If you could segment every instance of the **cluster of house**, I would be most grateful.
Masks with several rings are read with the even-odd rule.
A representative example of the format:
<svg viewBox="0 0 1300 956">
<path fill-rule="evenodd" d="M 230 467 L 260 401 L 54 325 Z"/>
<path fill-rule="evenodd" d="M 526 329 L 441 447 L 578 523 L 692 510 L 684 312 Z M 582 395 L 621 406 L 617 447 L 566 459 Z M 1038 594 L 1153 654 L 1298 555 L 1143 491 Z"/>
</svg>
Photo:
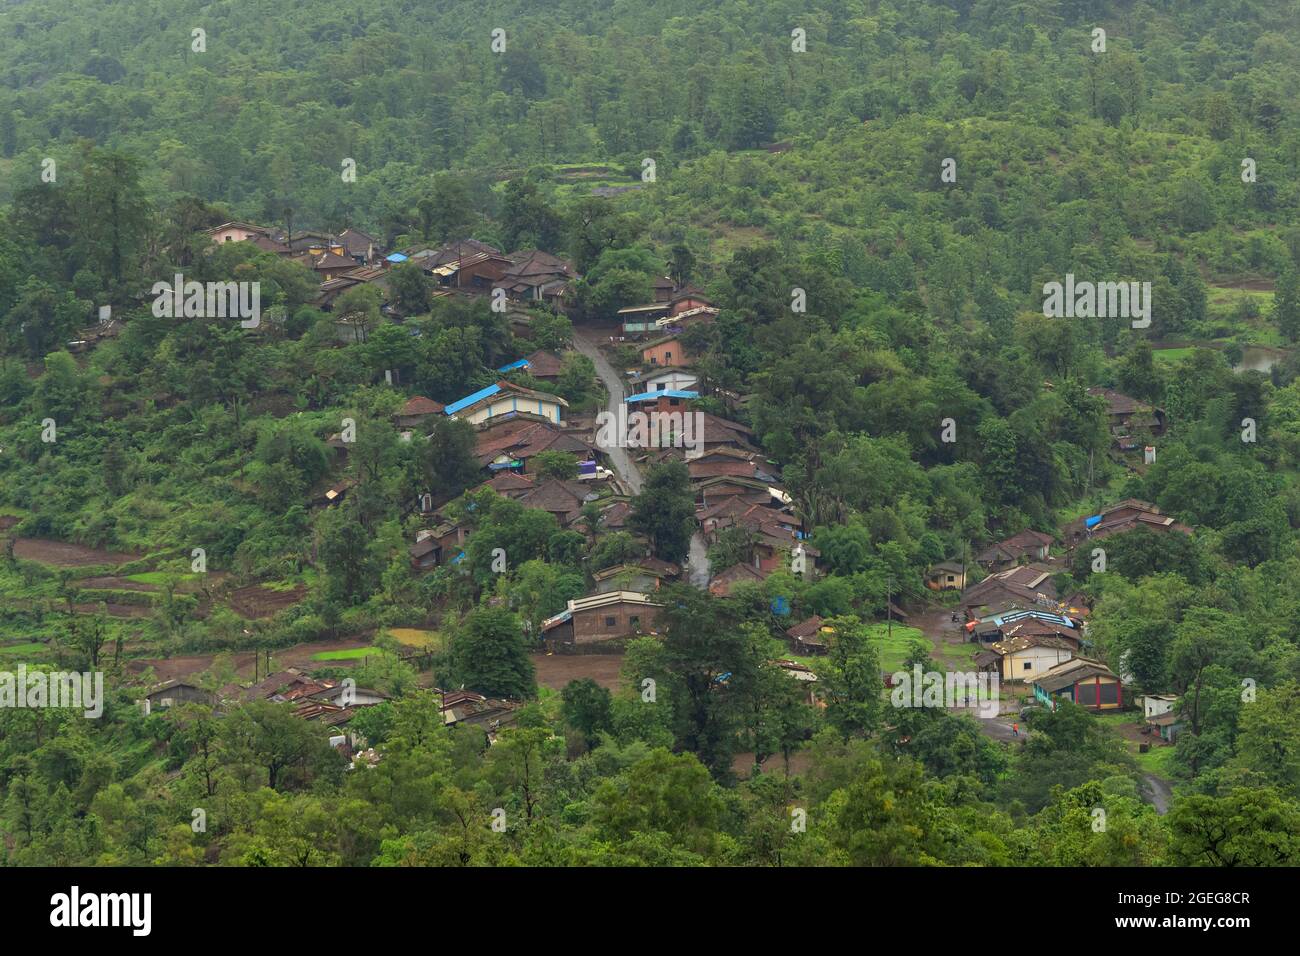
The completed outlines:
<svg viewBox="0 0 1300 956">
<path fill-rule="evenodd" d="M 317 724 L 329 734 L 329 743 L 356 765 L 376 762 L 378 757 L 362 736 L 348 727 L 358 711 L 390 699 L 382 691 L 354 686 L 356 682 L 312 677 L 297 668 L 290 667 L 273 673 L 251 685 L 228 684 L 213 692 L 187 680 L 173 679 L 150 687 L 139 700 L 144 715 L 192 702 L 214 707 L 219 715 L 229 705 L 259 701 L 288 704 L 294 717 Z M 494 741 L 496 731 L 514 721 L 518 702 L 490 698 L 467 690 L 445 691 L 435 688 L 445 726 L 464 725 L 482 727 L 490 743 Z"/>
<path fill-rule="evenodd" d="M 1063 698 L 1097 711 L 1123 708 L 1124 680 L 1103 663 L 1088 656 L 1091 647 L 1086 628 L 1088 607 L 1082 594 L 1059 594 L 1055 579 L 1065 566 L 1050 554 L 1054 536 L 1035 530 L 1025 530 L 988 546 L 976 555 L 974 562 L 985 576 L 976 583 L 968 583 L 969 568 L 961 562 L 946 561 L 931 567 L 925 583 L 934 590 L 960 589 L 959 615 L 970 638 L 983 646 L 974 659 L 977 669 L 997 674 L 1002 682 L 1019 682 L 1032 689 L 1036 700 L 1050 707 Z M 1160 533 L 1190 533 L 1191 529 L 1148 502 L 1127 498 L 1093 515 L 1074 521 L 1062 530 L 1068 551 L 1115 534 L 1145 528 Z"/>
<path fill-rule="evenodd" d="M 566 306 L 576 274 L 572 265 L 559 257 L 531 248 L 508 254 L 482 241 L 466 238 L 431 248 L 421 247 L 405 251 L 386 252 L 378 239 L 352 227 L 333 234 L 304 229 L 290 235 L 281 229 L 232 220 L 207 231 L 214 244 L 251 241 L 258 248 L 301 264 L 316 275 L 321 286 L 313 304 L 328 311 L 342 293 L 360 284 L 371 284 L 386 291 L 392 266 L 411 262 L 434 282 L 433 296 L 486 295 L 500 289 L 508 299 L 520 303 L 543 302 L 560 311 Z M 363 332 L 340 316 L 341 334 L 350 340 L 360 338 Z M 396 308 L 389 303 L 384 310 L 393 314 Z"/>
</svg>

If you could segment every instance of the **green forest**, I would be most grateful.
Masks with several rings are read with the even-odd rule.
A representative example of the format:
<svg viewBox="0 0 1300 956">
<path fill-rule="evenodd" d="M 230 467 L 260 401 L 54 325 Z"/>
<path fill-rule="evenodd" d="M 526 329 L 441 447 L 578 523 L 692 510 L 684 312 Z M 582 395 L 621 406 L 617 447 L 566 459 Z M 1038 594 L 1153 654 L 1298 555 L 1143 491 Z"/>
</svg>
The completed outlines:
<svg viewBox="0 0 1300 956">
<path fill-rule="evenodd" d="M 0 668 L 105 673 L 105 714 L 0 706 L 0 863 L 18 866 L 1271 866 L 1300 864 L 1300 160 L 1300 5 L 1294 0 L 400 0 L 302 7 L 258 0 L 7 0 L 0 15 Z M 707 411 L 745 425 L 782 480 L 818 558 L 815 576 L 779 570 L 720 596 L 685 583 L 665 585 L 658 634 L 629 640 L 609 680 L 547 681 L 537 631 L 608 568 L 644 557 L 683 562 L 698 510 L 685 464 L 648 464 L 624 529 L 607 528 L 594 505 L 570 525 L 486 488 L 473 425 L 446 415 L 405 440 L 392 422 L 413 395 L 448 405 L 501 379 L 500 368 L 539 348 L 567 354 L 558 379 L 514 378 L 589 415 L 608 398 L 577 341 L 617 335 L 618 309 L 652 301 L 660 278 L 705 292 L 719 314 L 683 332 Z M 1016 704 L 1015 740 L 996 739 L 965 713 L 892 707 L 881 672 L 972 667 L 974 644 L 939 644 L 893 615 L 948 617 L 958 596 L 926 587 L 929 571 L 1027 529 L 1053 537 L 1054 591 L 1086 601 L 1089 655 L 1123 676 L 1126 695 L 1176 695 L 1182 730 L 1173 743 L 1140 750 L 1120 714 Z M 334 235 L 349 227 L 403 253 L 467 240 L 560 256 L 577 270 L 562 314 L 537 303 L 500 313 L 482 296 L 444 295 L 409 261 L 323 307 L 310 269 L 247 241 L 211 245 L 209 229 L 234 221 Z M 321 726 L 267 700 L 142 711 L 141 694 L 175 662 L 195 659 L 190 679 L 210 691 L 295 665 L 385 694 L 351 721 L 376 760 L 349 765 Z M 150 289 L 180 273 L 199 282 L 260 282 L 263 325 L 156 315 Z M 1044 284 L 1076 280 L 1150 283 L 1151 323 L 1044 315 Z M 1103 567 L 1066 529 L 1128 498 L 1153 504 L 1189 533 L 1135 529 L 1106 538 Z M 426 493 L 471 531 L 461 564 L 418 572 L 407 549 L 427 521 L 412 504 Z M 774 661 L 791 657 L 786 628 L 816 614 L 835 635 L 816 669 L 818 708 Z M 444 726 L 439 687 L 516 701 L 515 720 L 488 739 L 480 725 Z M 1164 412 L 1167 430 L 1117 451 L 1105 400 L 1088 390 L 1110 389 Z M 747 563 L 756 541 L 724 532 L 708 551 L 714 568 Z M 361 316 L 365 341 L 340 339 L 337 315 Z M 572 480 L 569 460 L 540 456 L 541 473 Z M 330 443 L 350 421 L 358 438 L 345 458 Z M 608 349 L 617 368 L 639 361 L 640 348 Z M 121 331 L 82 347 L 108 315 Z"/>
</svg>

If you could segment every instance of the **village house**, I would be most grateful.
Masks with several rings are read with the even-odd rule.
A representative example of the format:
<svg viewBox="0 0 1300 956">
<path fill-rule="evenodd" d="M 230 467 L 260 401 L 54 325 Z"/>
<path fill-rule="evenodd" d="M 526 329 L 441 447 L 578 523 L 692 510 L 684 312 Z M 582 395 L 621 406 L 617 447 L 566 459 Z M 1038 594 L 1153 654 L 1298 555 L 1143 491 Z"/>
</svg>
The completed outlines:
<svg viewBox="0 0 1300 956">
<path fill-rule="evenodd" d="M 338 683 L 304 695 L 312 701 L 332 704 L 337 706 L 356 707 L 372 706 L 390 699 L 387 695 L 378 690 L 349 685 L 345 683 Z"/>
<path fill-rule="evenodd" d="M 323 491 L 312 498 L 312 506 L 317 507 L 329 507 L 343 500 L 351 489 L 357 484 L 357 480 L 353 478 L 344 478 L 325 487 Z"/>
<path fill-rule="evenodd" d="M 1014 606 L 1008 609 L 999 609 L 968 621 L 965 627 L 971 639 L 987 643 L 1029 634 L 1062 636 L 1072 640 L 1076 648 L 1083 643 L 1083 633 L 1079 623 L 1074 619 L 1041 606 L 1025 608 Z"/>
<path fill-rule="evenodd" d="M 589 484 L 575 481 L 564 481 L 552 479 L 537 479 L 533 488 L 517 498 L 521 505 L 546 511 L 555 516 L 560 526 L 565 528 L 579 517 L 587 500 L 597 500 Z"/>
<path fill-rule="evenodd" d="M 338 234 L 338 242 L 344 247 L 344 253 L 360 265 L 376 265 L 384 262 L 383 246 L 373 237 L 355 228 L 348 227 Z"/>
<path fill-rule="evenodd" d="M 444 725 L 449 728 L 458 725 L 481 727 L 485 731 L 489 742 L 494 742 L 497 730 L 514 722 L 517 716 L 518 703 L 510 700 L 491 698 L 470 690 L 443 691 L 435 688 L 435 693 L 439 695 Z"/>
<path fill-rule="evenodd" d="M 481 483 L 470 490 L 470 494 L 475 493 L 485 488 L 490 488 L 499 495 L 516 500 L 531 491 L 536 485 L 534 479 L 529 475 L 509 470 L 500 470 L 490 479 Z"/>
<path fill-rule="evenodd" d="M 600 516 L 601 527 L 608 531 L 618 531 L 625 530 L 631 513 L 631 504 L 626 500 L 616 500 L 602 508 Z"/>
<path fill-rule="evenodd" d="M 157 685 L 148 690 L 141 700 L 143 713 L 148 716 L 154 709 L 165 708 L 191 703 L 210 705 L 214 704 L 216 698 L 214 694 L 192 683 L 177 679 L 172 679 Z"/>
<path fill-rule="evenodd" d="M 679 334 L 671 334 L 653 340 L 645 344 L 641 352 L 643 363 L 654 366 L 689 366 L 693 360 L 681 343 Z"/>
<path fill-rule="evenodd" d="M 1184 721 L 1181 715 L 1173 711 L 1170 711 L 1144 718 L 1145 725 L 1157 734 L 1164 741 L 1168 743 L 1175 743 L 1184 726 Z"/>
<path fill-rule="evenodd" d="M 829 638 L 833 632 L 830 627 L 824 626 L 823 619 L 816 614 L 788 628 L 785 632 L 790 641 L 793 652 L 800 655 L 808 655 L 823 654 L 827 651 Z"/>
<path fill-rule="evenodd" d="M 1160 409 L 1108 388 L 1094 387 L 1087 390 L 1088 395 L 1103 399 L 1107 407 L 1106 413 L 1114 446 L 1121 451 L 1132 451 L 1140 447 L 1148 437 L 1158 437 L 1164 434 L 1166 427 L 1166 413 Z"/>
<path fill-rule="evenodd" d="M 1022 565 L 990 575 L 982 581 L 963 590 L 959 604 L 966 611 L 968 619 L 980 618 L 982 609 L 1004 601 L 1011 603 L 1021 602 L 1024 606 L 1045 605 L 1056 606 L 1057 590 L 1052 581 L 1052 576 L 1058 570 L 1037 565 Z"/>
<path fill-rule="evenodd" d="M 749 505 L 759 505 L 778 510 L 783 509 L 786 502 L 780 496 L 785 493 L 768 482 L 735 475 L 717 475 L 693 481 L 695 496 L 695 510 L 702 513 L 698 515 L 703 521 L 712 516 L 712 509 L 731 498 L 737 498 Z"/>
<path fill-rule="evenodd" d="M 523 358 L 497 369 L 498 373 L 505 374 L 517 370 L 521 370 L 534 379 L 553 382 L 559 378 L 563 370 L 563 358 L 552 351 L 538 350 Z"/>
<path fill-rule="evenodd" d="M 335 280 L 357 268 L 357 263 L 351 257 L 346 255 L 343 245 L 336 245 L 330 248 L 323 248 L 313 245 L 303 254 L 294 256 L 291 260 L 313 271 L 320 282 L 324 283 L 330 280 Z"/>
<path fill-rule="evenodd" d="M 1096 711 L 1122 709 L 1122 681 L 1106 665 L 1100 662 L 1080 657 L 1074 657 L 1042 673 L 1033 680 L 1035 700 L 1054 710 L 1059 700 L 1069 700 L 1080 706 Z"/>
<path fill-rule="evenodd" d="M 716 478 L 741 478 L 766 484 L 771 488 L 779 483 L 780 475 L 773 463 L 760 454 L 725 446 L 716 446 L 711 449 L 687 460 L 688 473 L 693 486 L 697 491 L 699 483 Z M 784 504 L 784 500 L 772 495 L 774 507 L 777 502 Z"/>
<path fill-rule="evenodd" d="M 246 687 L 236 683 L 228 684 L 219 690 L 218 698 L 241 701 L 268 700 L 274 702 L 284 702 L 301 698 L 336 685 L 333 681 L 317 681 L 296 667 L 290 667 L 268 675 L 255 683 Z"/>
<path fill-rule="evenodd" d="M 687 368 L 676 366 L 668 366 L 637 373 L 628 378 L 628 385 L 634 392 L 653 392 L 661 390 L 694 391 L 698 383 L 698 376 Z"/>
<path fill-rule="evenodd" d="M 519 301 L 539 301 L 546 302 L 556 309 L 562 308 L 570 290 L 570 282 L 578 277 L 571 263 L 545 252 L 536 249 L 517 252 L 509 257 L 510 265 L 506 267 L 494 287 L 504 289 L 508 298 Z"/>
<path fill-rule="evenodd" d="M 642 592 L 615 590 L 569 600 L 566 610 L 544 621 L 541 627 L 542 635 L 549 645 L 559 648 L 605 642 L 654 632 L 662 606 L 651 600 L 650 596 Z"/>
<path fill-rule="evenodd" d="M 757 531 L 764 525 L 776 525 L 790 532 L 802 530 L 801 524 L 780 498 L 773 494 L 774 488 L 765 482 L 734 476 L 720 476 L 700 480 L 696 486 L 697 519 L 707 540 L 715 540 L 717 532 L 729 527 L 744 526 Z"/>
<path fill-rule="evenodd" d="M 987 570 L 1001 570 L 1024 561 L 1041 561 L 1047 559 L 1053 539 L 1051 535 L 1032 530 L 1024 530 L 1006 539 L 995 543 L 976 555 L 976 562 Z"/>
<path fill-rule="evenodd" d="M 659 330 L 658 320 L 667 317 L 670 306 L 665 302 L 652 303 L 625 307 L 616 311 L 621 322 L 623 336 L 636 335 Z"/>
<path fill-rule="evenodd" d="M 424 427 L 434 418 L 445 413 L 445 405 L 423 396 L 414 396 L 406 401 L 402 407 L 394 416 L 395 423 L 399 429 L 419 429 Z"/>
<path fill-rule="evenodd" d="M 730 596 L 737 585 L 743 583 L 762 583 L 766 576 L 748 564 L 742 563 L 737 563 L 710 578 L 708 586 L 709 592 L 718 597 Z"/>
<path fill-rule="evenodd" d="M 809 706 L 825 706 L 819 703 L 815 690 L 815 685 L 818 680 L 817 675 L 807 666 L 798 662 L 784 659 L 779 659 L 769 662 L 793 679 L 801 682 L 805 688 L 804 703 Z"/>
<path fill-rule="evenodd" d="M 1083 523 L 1083 533 L 1089 540 L 1097 540 L 1113 535 L 1143 528 L 1160 533 L 1174 531 L 1189 535 L 1193 529 L 1170 516 L 1165 515 L 1153 504 L 1136 499 L 1125 499 L 1086 519 Z"/>
<path fill-rule="evenodd" d="M 593 574 L 595 592 L 602 593 L 617 590 L 643 592 L 651 592 L 659 589 L 665 581 L 675 578 L 680 574 L 680 568 L 676 565 L 651 557 L 645 557 L 603 569 Z"/>
<path fill-rule="evenodd" d="M 1171 712 L 1179 700 L 1178 696 L 1173 694 L 1156 694 L 1154 695 L 1145 695 L 1137 699 L 1136 703 L 1143 707 L 1144 718 L 1151 718 Z"/>
<path fill-rule="evenodd" d="M 629 407 L 629 411 L 639 411 L 647 414 L 660 413 L 683 412 L 688 408 L 691 402 L 700 396 L 695 391 L 665 390 L 639 393 L 625 397 L 624 401 Z"/>
<path fill-rule="evenodd" d="M 526 413 L 557 423 L 561 422 L 562 410 L 569 405 L 564 399 L 552 394 L 525 388 L 507 381 L 501 380 L 447 405 L 443 411 L 446 415 L 478 424 L 485 422 L 489 419 Z"/>
<path fill-rule="evenodd" d="M 596 448 L 575 434 L 547 421 L 522 415 L 516 418 L 497 418 L 484 425 L 476 436 L 475 455 L 481 466 L 494 471 L 512 470 L 526 472 L 531 458 L 545 451 L 565 452 L 572 455 L 577 461 L 595 460 Z"/>
<path fill-rule="evenodd" d="M 434 528 L 418 531 L 415 542 L 408 550 L 413 570 L 426 570 L 439 566 L 459 561 L 464 552 L 464 545 L 469 535 L 469 529 L 455 522 L 443 522 Z"/>
<path fill-rule="evenodd" d="M 235 241 L 246 241 L 255 240 L 260 237 L 270 239 L 275 235 L 274 229 L 240 221 L 231 221 L 209 229 L 208 234 L 215 245 Z"/>
<path fill-rule="evenodd" d="M 935 590 L 962 590 L 965 586 L 965 567 L 961 563 L 952 561 L 945 561 L 932 566 L 927 573 L 925 579 L 925 587 Z"/>
<path fill-rule="evenodd" d="M 514 263 L 497 248 L 469 238 L 447 243 L 434 250 L 426 249 L 410 254 L 407 260 L 419 267 L 443 287 L 487 294 L 501 280 Z"/>
<path fill-rule="evenodd" d="M 1005 681 L 1032 681 L 1050 669 L 1073 658 L 1078 644 L 1055 635 L 1028 634 L 1014 636 L 1009 639 L 993 643 L 988 650 L 998 655 L 1000 660 L 1000 678 Z"/>
</svg>

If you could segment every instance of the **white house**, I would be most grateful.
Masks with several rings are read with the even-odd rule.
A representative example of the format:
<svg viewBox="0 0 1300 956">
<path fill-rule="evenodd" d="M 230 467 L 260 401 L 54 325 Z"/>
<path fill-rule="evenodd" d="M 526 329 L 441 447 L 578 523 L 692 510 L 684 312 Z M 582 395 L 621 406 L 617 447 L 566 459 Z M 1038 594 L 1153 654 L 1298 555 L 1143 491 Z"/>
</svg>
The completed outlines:
<svg viewBox="0 0 1300 956">
<path fill-rule="evenodd" d="M 1067 639 L 1053 635 L 1029 635 L 1016 637 L 990 645 L 991 650 L 1001 656 L 1001 675 L 1003 680 L 1032 681 L 1046 671 L 1074 657 L 1076 645 Z"/>
<path fill-rule="evenodd" d="M 1141 700 L 1144 710 L 1144 718 L 1148 719 L 1170 712 L 1178 701 L 1177 695 L 1165 694 L 1145 695 Z"/>
</svg>

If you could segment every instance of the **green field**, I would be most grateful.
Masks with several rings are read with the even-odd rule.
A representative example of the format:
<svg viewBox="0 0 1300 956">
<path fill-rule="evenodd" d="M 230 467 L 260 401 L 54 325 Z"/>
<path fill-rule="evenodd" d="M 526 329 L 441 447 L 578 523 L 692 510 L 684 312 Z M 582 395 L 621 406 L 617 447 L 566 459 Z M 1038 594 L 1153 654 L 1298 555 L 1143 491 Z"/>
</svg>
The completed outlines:
<svg viewBox="0 0 1300 956">
<path fill-rule="evenodd" d="M 46 645 L 36 642 L 30 642 L 28 643 L 0 646 L 0 655 L 17 656 L 24 656 L 42 653 L 46 650 Z"/>
<path fill-rule="evenodd" d="M 919 641 L 929 646 L 930 642 L 920 630 L 896 623 L 892 624 L 892 635 L 888 622 L 877 622 L 868 626 L 869 636 L 879 655 L 882 670 L 893 672 L 901 669 L 910 652 L 913 643 Z"/>
<path fill-rule="evenodd" d="M 376 655 L 382 655 L 386 653 L 382 649 L 373 647 L 365 647 L 345 650 L 317 652 L 310 660 L 319 661 L 357 660 Z"/>
</svg>

